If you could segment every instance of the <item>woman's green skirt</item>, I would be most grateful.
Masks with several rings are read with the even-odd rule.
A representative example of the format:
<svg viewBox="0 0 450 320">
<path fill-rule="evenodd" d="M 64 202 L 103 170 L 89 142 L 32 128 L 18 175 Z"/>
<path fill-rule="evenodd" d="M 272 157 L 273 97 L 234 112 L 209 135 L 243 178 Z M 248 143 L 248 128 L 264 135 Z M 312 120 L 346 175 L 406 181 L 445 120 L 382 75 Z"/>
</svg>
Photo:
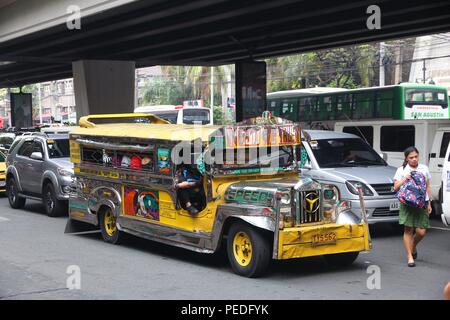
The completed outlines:
<svg viewBox="0 0 450 320">
<path fill-rule="evenodd" d="M 404 225 L 409 227 L 420 228 L 425 228 L 423 229 L 429 228 L 430 224 L 429 223 L 429 216 L 427 212 L 427 209 L 423 209 L 410 206 L 400 203 L 399 218 L 399 224 Z"/>
</svg>

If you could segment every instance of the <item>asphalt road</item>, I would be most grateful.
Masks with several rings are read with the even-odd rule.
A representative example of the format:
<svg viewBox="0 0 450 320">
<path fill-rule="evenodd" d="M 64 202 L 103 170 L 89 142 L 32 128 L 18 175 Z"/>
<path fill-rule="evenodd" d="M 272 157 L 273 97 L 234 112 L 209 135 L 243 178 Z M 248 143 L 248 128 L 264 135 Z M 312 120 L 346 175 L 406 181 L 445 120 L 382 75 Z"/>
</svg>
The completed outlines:
<svg viewBox="0 0 450 320">
<path fill-rule="evenodd" d="M 29 201 L 23 210 L 11 210 L 6 198 L 0 198 L 0 299 L 185 299 L 189 300 L 218 299 L 233 300 L 260 299 L 314 299 L 442 299 L 442 289 L 450 279 L 450 229 L 443 227 L 440 221 L 434 220 L 427 236 L 418 249 L 419 255 L 416 268 L 408 268 L 400 234 L 387 226 L 378 226 L 371 228 L 374 247 L 371 252 L 361 254 L 352 266 L 342 269 L 330 268 L 321 257 L 298 259 L 294 261 L 274 262 L 268 275 L 264 278 L 250 279 L 237 276 L 232 272 L 224 253 L 205 255 L 129 236 L 123 245 L 115 246 L 103 242 L 99 233 L 76 235 L 63 234 L 67 217 L 51 218 L 42 213 L 43 209 L 40 203 Z M 68 268 L 72 265 L 79 266 L 81 274 L 80 289 L 69 290 L 67 286 Z M 370 270 L 380 270 L 380 282 L 373 281 L 373 274 L 368 272 L 368 266 Z"/>
</svg>

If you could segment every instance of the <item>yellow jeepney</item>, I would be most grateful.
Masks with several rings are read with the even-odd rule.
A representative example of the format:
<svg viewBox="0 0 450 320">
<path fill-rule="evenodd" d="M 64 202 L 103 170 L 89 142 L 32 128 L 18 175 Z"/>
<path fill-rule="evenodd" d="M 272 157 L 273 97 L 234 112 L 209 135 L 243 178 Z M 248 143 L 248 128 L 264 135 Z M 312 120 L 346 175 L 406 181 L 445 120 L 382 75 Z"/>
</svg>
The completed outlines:
<svg viewBox="0 0 450 320">
<path fill-rule="evenodd" d="M 250 277 L 260 276 L 266 271 L 272 259 L 280 260 L 323 255 L 329 263 L 342 265 L 351 264 L 361 251 L 369 250 L 371 245 L 366 218 L 337 203 L 338 191 L 333 186 L 321 185 L 312 179 L 300 177 L 298 172 L 301 131 L 297 124 L 282 122 L 278 119 L 269 117 L 231 126 L 204 126 L 174 125 L 149 114 L 90 115 L 80 119 L 80 127 L 70 133 L 71 160 L 74 164 L 74 182 L 70 198 L 68 231 L 74 220 L 85 222 L 100 227 L 104 241 L 115 244 L 126 233 L 203 253 L 214 253 L 224 243 L 233 271 L 240 275 Z M 205 200 L 198 213 L 193 215 L 181 207 L 174 181 L 181 157 L 184 164 L 189 161 L 201 174 L 199 197 Z"/>
</svg>

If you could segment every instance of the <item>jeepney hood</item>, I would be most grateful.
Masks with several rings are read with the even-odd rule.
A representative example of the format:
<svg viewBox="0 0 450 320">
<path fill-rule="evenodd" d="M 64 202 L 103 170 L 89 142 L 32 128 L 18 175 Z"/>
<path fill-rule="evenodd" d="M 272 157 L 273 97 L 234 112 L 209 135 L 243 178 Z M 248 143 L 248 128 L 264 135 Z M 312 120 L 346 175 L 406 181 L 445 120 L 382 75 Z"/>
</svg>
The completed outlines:
<svg viewBox="0 0 450 320">
<path fill-rule="evenodd" d="M 270 206 L 274 205 L 274 200 L 277 192 L 289 191 L 294 188 L 297 190 L 313 190 L 321 188 L 320 184 L 308 177 L 303 177 L 299 178 L 289 178 L 281 180 L 247 181 L 245 180 L 229 185 L 225 193 L 225 201 L 229 202 L 248 203 L 257 205 Z"/>
</svg>

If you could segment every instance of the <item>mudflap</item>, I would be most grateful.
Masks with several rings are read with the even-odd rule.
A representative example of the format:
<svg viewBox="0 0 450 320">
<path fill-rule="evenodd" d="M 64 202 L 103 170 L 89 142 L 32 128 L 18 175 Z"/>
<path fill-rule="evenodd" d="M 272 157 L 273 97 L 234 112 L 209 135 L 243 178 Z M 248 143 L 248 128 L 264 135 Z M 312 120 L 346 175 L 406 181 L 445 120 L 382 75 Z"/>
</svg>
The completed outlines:
<svg viewBox="0 0 450 320">
<path fill-rule="evenodd" d="M 91 224 L 86 223 L 71 219 L 68 219 L 65 229 L 64 233 L 67 234 L 80 234 L 91 233 L 100 232 L 100 231 L 99 227 Z"/>
</svg>

